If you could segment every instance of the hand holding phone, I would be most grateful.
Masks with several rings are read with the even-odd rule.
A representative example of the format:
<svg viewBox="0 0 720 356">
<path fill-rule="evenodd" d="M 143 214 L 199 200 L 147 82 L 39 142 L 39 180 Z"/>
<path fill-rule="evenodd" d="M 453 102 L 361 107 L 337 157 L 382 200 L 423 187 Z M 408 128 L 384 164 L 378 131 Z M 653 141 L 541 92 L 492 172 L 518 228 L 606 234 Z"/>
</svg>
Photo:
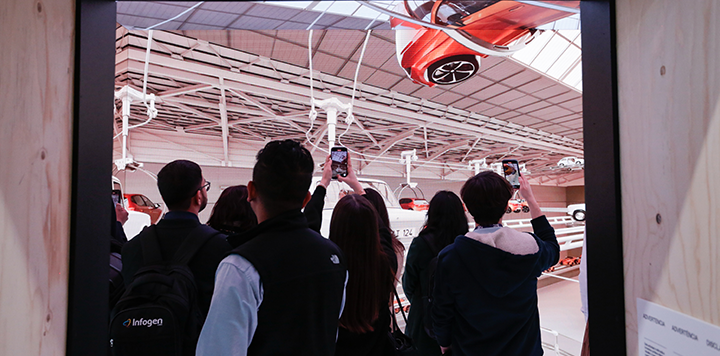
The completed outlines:
<svg viewBox="0 0 720 356">
<path fill-rule="evenodd" d="M 504 176 L 512 186 L 516 189 L 520 188 L 520 183 L 519 179 L 520 175 L 520 171 L 518 161 L 513 159 L 502 160 L 502 165 Z"/>
<path fill-rule="evenodd" d="M 344 177 L 348 176 L 348 155 L 347 148 L 339 146 L 337 147 L 331 147 L 331 161 L 332 179 L 337 179 L 338 175 Z"/>
</svg>

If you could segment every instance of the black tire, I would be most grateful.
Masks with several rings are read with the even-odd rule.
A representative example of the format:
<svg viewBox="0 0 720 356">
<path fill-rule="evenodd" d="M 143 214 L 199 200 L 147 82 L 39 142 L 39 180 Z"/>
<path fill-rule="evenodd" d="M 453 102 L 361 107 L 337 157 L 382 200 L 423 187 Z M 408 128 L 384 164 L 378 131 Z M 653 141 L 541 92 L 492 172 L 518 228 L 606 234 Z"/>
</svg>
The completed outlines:
<svg viewBox="0 0 720 356">
<path fill-rule="evenodd" d="M 459 83 L 468 79 L 477 73 L 479 66 L 477 59 L 471 55 L 459 55 L 445 58 L 436 62 L 429 66 L 427 72 L 428 80 L 433 83 L 441 85 L 451 85 Z"/>
<path fill-rule="evenodd" d="M 527 213 L 531 210 L 530 209 L 528 206 L 523 206 L 522 208 L 522 212 Z"/>
<path fill-rule="evenodd" d="M 506 209 L 506 213 L 508 214 L 512 213 L 512 208 L 508 207 Z"/>
<path fill-rule="evenodd" d="M 575 220 L 580 221 L 584 221 L 586 217 L 585 212 L 585 210 L 579 209 L 573 212 L 572 216 Z"/>
</svg>

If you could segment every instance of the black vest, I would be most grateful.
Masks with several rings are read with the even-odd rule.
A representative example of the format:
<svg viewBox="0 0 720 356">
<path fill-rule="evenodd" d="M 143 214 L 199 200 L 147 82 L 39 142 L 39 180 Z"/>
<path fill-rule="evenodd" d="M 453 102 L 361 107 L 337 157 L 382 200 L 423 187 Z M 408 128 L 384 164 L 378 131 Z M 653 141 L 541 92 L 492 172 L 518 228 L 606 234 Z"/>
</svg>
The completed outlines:
<svg viewBox="0 0 720 356">
<path fill-rule="evenodd" d="M 232 251 L 248 260 L 259 273 L 264 291 L 263 299 L 258 312 L 258 325 L 248 350 L 248 355 L 306 355 L 310 356 L 325 355 L 334 355 L 336 336 L 346 276 L 346 266 L 341 250 L 333 243 L 307 227 L 307 222 L 301 211 L 292 211 L 265 221 L 244 235 L 247 242 Z"/>
</svg>

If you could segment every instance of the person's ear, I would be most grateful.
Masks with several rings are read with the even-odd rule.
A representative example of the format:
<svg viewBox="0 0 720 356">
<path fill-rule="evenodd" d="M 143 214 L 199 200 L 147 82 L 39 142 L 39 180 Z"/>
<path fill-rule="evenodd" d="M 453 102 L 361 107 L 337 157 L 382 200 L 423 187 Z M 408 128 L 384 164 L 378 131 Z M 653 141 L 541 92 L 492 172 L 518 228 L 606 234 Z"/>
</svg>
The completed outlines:
<svg viewBox="0 0 720 356">
<path fill-rule="evenodd" d="M 302 207 L 304 208 L 307 203 L 308 203 L 312 196 L 311 195 L 309 192 L 307 192 L 305 197 L 303 201 Z"/>
<path fill-rule="evenodd" d="M 203 201 L 202 189 L 199 189 L 195 194 L 193 198 L 194 202 L 199 206 L 201 206 Z"/>
<path fill-rule="evenodd" d="M 257 195 L 256 188 L 253 181 L 249 181 L 247 185 L 248 193 L 247 201 L 250 202 L 256 199 L 257 199 Z"/>
</svg>

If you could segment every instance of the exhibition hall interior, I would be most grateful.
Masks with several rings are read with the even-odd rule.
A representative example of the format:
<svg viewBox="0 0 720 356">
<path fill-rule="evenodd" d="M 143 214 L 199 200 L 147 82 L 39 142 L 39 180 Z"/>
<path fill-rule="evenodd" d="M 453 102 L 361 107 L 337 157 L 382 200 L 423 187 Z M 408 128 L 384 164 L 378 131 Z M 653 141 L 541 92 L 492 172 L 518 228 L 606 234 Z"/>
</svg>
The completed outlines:
<svg viewBox="0 0 720 356">
<path fill-rule="evenodd" d="M 113 184 L 130 216 L 123 229 L 130 239 L 168 211 L 156 186 L 157 172 L 170 161 L 186 158 L 199 164 L 212 187 L 208 192 L 208 206 L 198 216 L 205 223 L 224 188 L 250 182 L 257 152 L 269 141 L 290 139 L 302 143 L 312 154 L 317 170 L 310 191 L 315 189 L 331 147 L 345 147 L 360 183 L 378 190 L 385 200 L 392 230 L 407 249 L 424 227 L 428 204 L 437 191 L 448 190 L 459 194 L 464 182 L 481 171 L 494 171 L 506 177 L 508 161 L 530 182 L 538 203 L 554 229 L 561 249 L 559 263 L 539 276 L 538 291 L 542 343 L 546 355 L 579 355 L 586 325 L 579 277 L 582 261 L 585 220 L 582 53 L 579 1 L 391 1 L 117 2 L 113 163 Z M 530 210 L 523 196 L 515 193 L 501 222 L 520 231 L 531 231 Z M 350 187 L 334 179 L 327 189 L 321 232 L 325 237 L 334 204 Z M 400 302 L 394 309 L 402 325 L 402 311 L 411 308 L 400 287 Z"/>
</svg>

